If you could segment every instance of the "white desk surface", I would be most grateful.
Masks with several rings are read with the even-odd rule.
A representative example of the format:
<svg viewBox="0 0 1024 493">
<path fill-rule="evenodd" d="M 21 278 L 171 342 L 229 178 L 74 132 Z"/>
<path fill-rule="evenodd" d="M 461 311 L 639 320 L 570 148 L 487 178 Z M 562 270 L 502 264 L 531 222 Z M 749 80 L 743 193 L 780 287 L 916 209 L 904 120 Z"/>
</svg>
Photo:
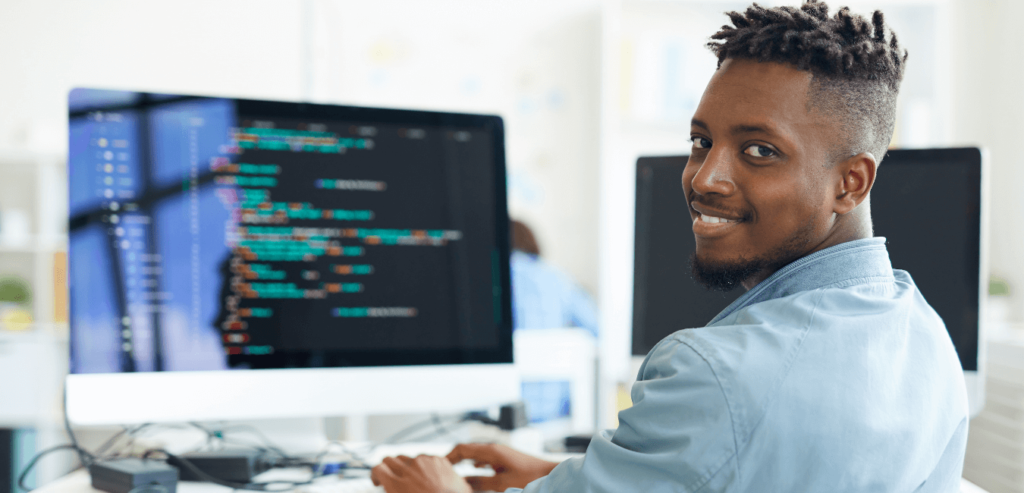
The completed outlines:
<svg viewBox="0 0 1024 493">
<path fill-rule="evenodd" d="M 88 473 L 85 469 L 79 469 L 59 479 L 32 491 L 35 493 L 108 493 L 101 490 L 96 489 L 91 486 L 91 479 Z M 180 493 L 224 493 L 234 491 L 230 488 L 209 483 L 189 482 L 179 482 L 177 490 Z"/>
<path fill-rule="evenodd" d="M 59 479 L 32 491 L 35 493 L 108 493 L 104 491 L 96 489 L 91 486 L 91 479 L 86 469 L 79 469 Z M 177 484 L 177 493 L 229 493 L 243 490 L 236 490 L 231 488 L 210 483 L 186 481 L 182 481 Z M 329 479 L 325 482 L 306 486 L 298 487 L 296 491 L 330 491 L 336 489 L 331 487 L 331 483 Z M 355 480 L 365 484 L 367 480 Z M 340 480 L 334 480 L 335 485 Z M 308 478 L 308 472 L 304 475 Z"/>
</svg>

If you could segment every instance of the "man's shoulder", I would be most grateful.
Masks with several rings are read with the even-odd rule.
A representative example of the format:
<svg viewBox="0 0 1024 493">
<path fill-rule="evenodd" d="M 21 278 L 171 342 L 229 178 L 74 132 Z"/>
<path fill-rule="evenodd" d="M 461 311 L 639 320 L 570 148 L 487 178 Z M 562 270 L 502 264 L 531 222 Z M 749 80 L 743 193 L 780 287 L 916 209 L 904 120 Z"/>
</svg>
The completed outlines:
<svg viewBox="0 0 1024 493">
<path fill-rule="evenodd" d="M 855 283 L 805 291 L 747 306 L 711 326 L 682 330 L 670 335 L 652 350 L 645 369 L 647 375 L 660 375 L 671 371 L 667 366 L 699 357 L 736 414 L 738 434 L 748 434 L 794 371 L 803 372 L 808 371 L 807 358 L 816 360 L 819 355 L 807 356 L 806 351 L 818 353 L 830 346 L 837 350 L 852 340 L 871 337 L 868 331 L 884 330 L 882 325 L 892 326 L 905 322 L 908 306 L 916 304 L 915 300 L 899 299 L 918 295 L 914 293 L 902 293 L 890 283 Z M 857 319 L 872 319 L 872 324 L 859 324 Z M 827 373 L 833 369 L 824 365 L 820 372 Z M 865 332 L 851 335 L 851 331 Z M 823 373 L 822 378 L 831 378 Z"/>
<path fill-rule="evenodd" d="M 869 332 L 884 332 L 897 327 L 912 325 L 915 330 L 926 328 L 934 335 L 943 336 L 945 332 L 942 321 L 924 300 L 908 274 L 897 270 L 895 279 L 881 280 L 862 280 L 803 291 L 745 306 L 709 326 L 678 331 L 665 339 L 666 349 L 676 344 L 685 346 L 702 356 L 718 374 L 742 381 L 755 381 L 760 388 L 764 377 L 784 370 L 796 358 L 809 335 L 821 344 L 820 339 L 845 339 L 848 343 L 850 337 L 871 337 Z"/>
</svg>

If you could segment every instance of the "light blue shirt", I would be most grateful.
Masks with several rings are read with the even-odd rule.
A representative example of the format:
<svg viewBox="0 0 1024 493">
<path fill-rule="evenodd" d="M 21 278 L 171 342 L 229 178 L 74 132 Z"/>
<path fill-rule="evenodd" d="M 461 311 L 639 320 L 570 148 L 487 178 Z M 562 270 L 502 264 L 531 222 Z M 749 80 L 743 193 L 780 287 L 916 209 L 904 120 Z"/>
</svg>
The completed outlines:
<svg viewBox="0 0 1024 493">
<path fill-rule="evenodd" d="M 647 356 L 632 391 L 633 407 L 619 413 L 619 428 L 594 437 L 585 457 L 563 462 L 548 476 L 527 485 L 526 493 L 555 492 L 958 492 L 968 429 L 968 407 L 961 367 L 941 319 L 922 297 L 908 273 L 892 269 L 882 237 L 836 245 L 799 259 L 764 280 L 716 316 L 706 327 L 679 331 L 661 341 Z"/>
<path fill-rule="evenodd" d="M 587 329 L 596 337 L 598 324 L 596 307 L 591 297 L 567 275 L 536 256 L 519 251 L 513 251 L 510 261 L 513 314 L 513 325 L 515 329 L 545 329 L 569 327 L 576 327 Z"/>
</svg>

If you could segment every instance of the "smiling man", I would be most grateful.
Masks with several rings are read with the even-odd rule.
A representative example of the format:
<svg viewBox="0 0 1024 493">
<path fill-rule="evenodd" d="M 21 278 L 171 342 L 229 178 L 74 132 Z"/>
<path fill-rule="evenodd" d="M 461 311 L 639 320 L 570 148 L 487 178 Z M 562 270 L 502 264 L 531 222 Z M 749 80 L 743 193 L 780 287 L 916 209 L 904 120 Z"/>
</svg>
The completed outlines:
<svg viewBox="0 0 1024 493">
<path fill-rule="evenodd" d="M 618 429 L 595 437 L 584 458 L 553 464 L 492 445 L 460 445 L 446 458 L 391 458 L 374 470 L 374 477 L 390 492 L 491 490 L 525 486 L 527 492 L 883 491 L 958 492 L 968 425 L 968 410 L 961 368 L 942 321 L 921 295 L 908 273 L 891 268 L 883 238 L 873 238 L 869 194 L 894 129 L 897 96 L 906 56 L 878 11 L 870 21 L 843 9 L 830 17 L 827 5 L 811 1 L 798 8 L 752 6 L 744 13 L 729 13 L 733 24 L 714 35 L 709 46 L 719 59 L 719 67 L 706 88 L 691 125 L 692 153 L 682 177 L 697 247 L 692 263 L 694 278 L 712 289 L 747 288 L 747 292 L 702 328 L 684 329 L 664 339 L 649 353 L 632 390 L 633 407 L 620 413 Z M 495 477 L 459 479 L 448 465 L 466 458 L 495 467 Z"/>
</svg>

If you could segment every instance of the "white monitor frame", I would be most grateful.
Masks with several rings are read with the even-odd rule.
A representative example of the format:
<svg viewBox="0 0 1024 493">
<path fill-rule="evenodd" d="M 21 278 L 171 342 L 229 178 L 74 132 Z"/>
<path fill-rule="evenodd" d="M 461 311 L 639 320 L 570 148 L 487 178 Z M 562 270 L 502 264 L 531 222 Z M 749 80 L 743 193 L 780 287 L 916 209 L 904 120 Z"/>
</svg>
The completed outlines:
<svg viewBox="0 0 1024 493">
<path fill-rule="evenodd" d="M 399 353 L 383 347 L 373 351 L 350 348 L 337 349 L 336 360 L 388 366 L 206 371 L 171 371 L 108 373 L 74 373 L 65 378 L 67 417 L 76 425 L 95 425 L 350 416 L 393 413 L 456 412 L 487 408 L 521 399 L 520 380 L 512 363 L 509 273 L 507 264 L 499 267 L 502 286 L 501 294 L 496 346 L 473 347 L 467 339 L 460 342 L 471 346 L 427 349 L 402 345 Z M 503 120 L 499 116 L 242 99 L 177 95 L 191 100 L 224 99 L 232 101 L 238 114 L 269 115 L 286 118 L 311 118 L 315 121 L 357 122 L 475 129 L 489 133 L 493 171 L 495 235 L 494 249 L 507 258 L 506 164 Z M 131 91 L 102 91 L 80 88 L 69 94 L 69 117 L 120 111 L 125 101 L 145 101 L 153 95 Z M 72 302 L 71 341 L 90 335 L 76 332 L 78 319 Z M 115 335 L 133 337 L 130 322 L 126 331 L 114 321 Z M 131 352 L 135 340 L 122 340 L 115 351 Z M 74 290 L 90 289 L 87 279 L 72 279 Z M 91 224 L 94 210 L 74 212 Z M 122 306 L 118 321 L 130 319 Z M 488 323 L 472 329 L 492 331 Z M 86 105 L 71 104 L 79 95 Z M 417 366 L 403 366 L 405 361 L 420 362 Z M 348 358 L 344 351 L 362 358 Z M 72 344 L 72 354 L 81 349 Z"/>
<path fill-rule="evenodd" d="M 520 379 L 514 365 L 509 364 L 480 364 L 226 371 L 113 373 L 103 374 L 71 374 L 66 379 L 67 412 L 70 423 L 81 426 L 202 421 L 264 419 L 426 412 L 446 413 L 485 408 L 519 400 L 521 393 Z"/>
<path fill-rule="evenodd" d="M 985 369 L 987 362 L 987 346 L 988 308 L 989 263 L 990 217 L 990 180 L 989 151 L 984 148 L 979 148 L 981 156 L 980 227 L 979 268 L 979 324 L 977 366 L 976 371 L 964 371 L 964 376 L 967 392 L 970 417 L 975 417 L 981 412 L 985 403 Z"/>
</svg>

